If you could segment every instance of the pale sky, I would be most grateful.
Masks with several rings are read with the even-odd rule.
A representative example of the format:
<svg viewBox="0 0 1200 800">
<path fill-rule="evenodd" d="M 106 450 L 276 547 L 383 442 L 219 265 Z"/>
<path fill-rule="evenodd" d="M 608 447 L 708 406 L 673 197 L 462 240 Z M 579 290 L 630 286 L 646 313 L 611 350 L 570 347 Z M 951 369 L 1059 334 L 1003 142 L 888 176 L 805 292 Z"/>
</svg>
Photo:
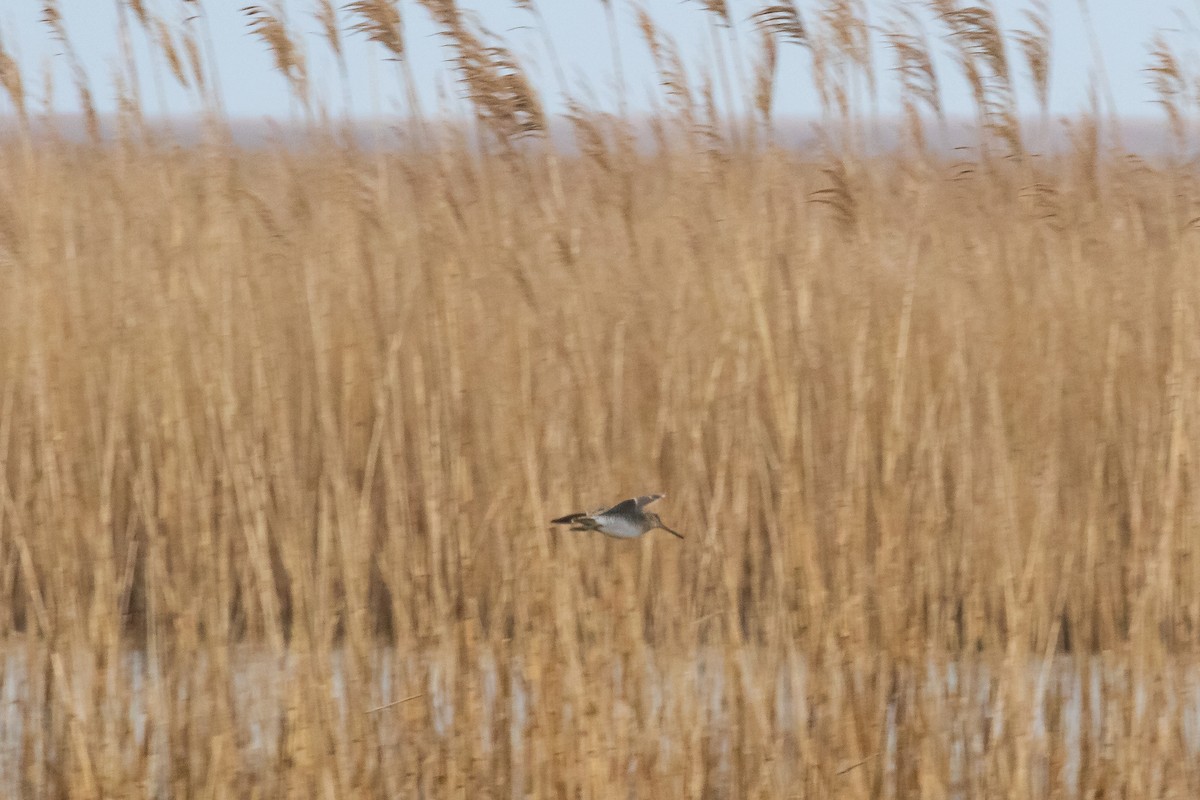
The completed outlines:
<svg viewBox="0 0 1200 800">
<path fill-rule="evenodd" d="M 1200 52 L 1200 0 L 1087 0 L 1118 115 L 1155 118 L 1161 113 L 1147 84 L 1148 44 L 1161 29 L 1182 54 Z M 385 53 L 360 35 L 347 34 L 350 87 L 348 99 L 313 13 L 313 0 L 284 0 L 283 7 L 308 56 L 311 79 L 330 110 L 362 115 L 403 113 L 407 105 L 397 65 L 384 60 Z M 286 118 L 294 111 L 282 79 L 273 71 L 266 47 L 249 33 L 241 9 L 252 0 L 201 0 L 219 70 L 219 85 L 229 116 Z M 602 0 L 540 0 L 539 5 L 572 94 L 614 111 L 619 103 Z M 48 69 L 56 86 L 53 106 L 58 112 L 79 110 L 62 49 L 40 22 L 41 0 L 0 0 L 0 40 L 19 60 L 36 107 L 41 107 Z M 1049 0 L 1053 32 L 1051 110 L 1056 114 L 1073 114 L 1087 109 L 1089 76 L 1096 64 L 1078 0 Z M 112 77 L 119 61 L 115 0 L 58 0 L 69 34 L 90 76 L 100 111 L 113 111 Z M 426 114 L 463 109 L 428 14 L 414 0 L 401 0 L 407 52 Z M 477 10 L 487 27 L 504 37 L 532 72 L 550 111 L 562 110 L 558 79 L 534 18 L 508 0 L 472 0 L 461 5 Z M 712 63 L 713 43 L 705 12 L 690 0 L 644 0 L 642 6 L 680 43 L 687 64 L 694 72 Z M 646 111 L 657 88 L 648 51 L 635 24 L 634 2 L 615 0 L 626 85 L 625 104 L 631 112 Z M 147 113 L 181 115 L 196 110 L 197 102 L 162 69 L 154 70 L 143 32 L 135 27 L 133 38 Z M 810 77 L 810 60 L 801 49 L 783 48 L 775 111 L 782 116 L 816 116 L 820 109 Z M 969 116 L 973 111 L 968 92 L 950 58 L 943 56 L 939 62 L 944 104 L 950 116 Z M 728 0 L 747 74 L 756 43 L 748 18 L 765 0 Z M 886 116 L 897 112 L 892 54 L 878 41 L 874 52 L 881 86 L 878 110 Z M 197 4 L 177 0 L 146 0 L 146 5 L 174 25 L 197 25 L 182 20 Z M 1005 30 L 1026 26 L 1022 12 L 1030 0 L 995 0 L 995 7 Z M 1022 114 L 1038 111 L 1015 46 L 1008 55 L 1019 65 L 1018 98 Z M 886 23 L 898 5 L 922 6 L 902 0 L 866 0 L 873 23 Z M 819 0 L 798 0 L 797 6 L 811 27 Z M 938 52 L 947 52 L 940 27 L 931 23 L 927 30 Z M 0 113 L 11 113 L 6 100 L 0 98 Z"/>
</svg>

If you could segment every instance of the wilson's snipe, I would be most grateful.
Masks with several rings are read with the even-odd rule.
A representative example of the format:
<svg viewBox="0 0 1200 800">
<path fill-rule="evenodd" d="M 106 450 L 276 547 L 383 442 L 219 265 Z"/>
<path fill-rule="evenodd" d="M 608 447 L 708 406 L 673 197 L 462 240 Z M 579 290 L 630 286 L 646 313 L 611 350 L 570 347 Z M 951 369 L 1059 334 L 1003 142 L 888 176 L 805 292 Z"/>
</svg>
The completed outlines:
<svg viewBox="0 0 1200 800">
<path fill-rule="evenodd" d="M 657 514 L 645 511 L 645 507 L 664 497 L 664 494 L 652 494 L 626 500 L 610 508 L 587 513 L 574 513 L 552 520 L 552 524 L 572 525 L 571 531 L 585 531 L 594 530 L 615 538 L 637 538 L 652 530 L 660 528 L 682 539 L 683 535 L 665 525 Z"/>
</svg>

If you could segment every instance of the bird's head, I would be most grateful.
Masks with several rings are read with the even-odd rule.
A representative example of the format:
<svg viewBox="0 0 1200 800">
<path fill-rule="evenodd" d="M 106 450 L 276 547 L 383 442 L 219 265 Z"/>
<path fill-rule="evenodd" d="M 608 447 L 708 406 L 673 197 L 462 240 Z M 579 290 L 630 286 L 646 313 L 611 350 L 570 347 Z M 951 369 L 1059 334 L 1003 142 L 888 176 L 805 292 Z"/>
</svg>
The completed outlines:
<svg viewBox="0 0 1200 800">
<path fill-rule="evenodd" d="M 682 534 L 670 528 L 663 523 L 659 515 L 655 513 L 649 512 L 646 515 L 648 520 L 651 524 L 650 530 L 656 529 L 661 529 L 666 531 L 681 539 L 684 538 Z"/>
</svg>

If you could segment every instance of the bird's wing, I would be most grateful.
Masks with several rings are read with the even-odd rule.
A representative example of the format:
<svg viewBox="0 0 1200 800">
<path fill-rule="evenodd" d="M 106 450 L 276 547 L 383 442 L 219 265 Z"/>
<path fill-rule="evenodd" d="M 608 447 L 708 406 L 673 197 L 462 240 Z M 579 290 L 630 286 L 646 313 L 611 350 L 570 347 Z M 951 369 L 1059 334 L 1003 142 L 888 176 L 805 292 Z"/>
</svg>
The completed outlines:
<svg viewBox="0 0 1200 800">
<path fill-rule="evenodd" d="M 629 502 L 636 502 L 636 507 L 640 510 L 666 496 L 663 494 L 651 494 L 647 495 L 641 496 L 634 501 L 626 501 Z"/>
<path fill-rule="evenodd" d="M 605 515 L 612 515 L 623 516 L 635 513 L 640 509 L 639 498 L 634 498 L 625 500 L 601 513 Z"/>
<path fill-rule="evenodd" d="M 551 524 L 572 524 L 578 521 L 578 520 L 587 516 L 585 513 L 577 512 L 558 518 L 551 520 Z"/>
</svg>

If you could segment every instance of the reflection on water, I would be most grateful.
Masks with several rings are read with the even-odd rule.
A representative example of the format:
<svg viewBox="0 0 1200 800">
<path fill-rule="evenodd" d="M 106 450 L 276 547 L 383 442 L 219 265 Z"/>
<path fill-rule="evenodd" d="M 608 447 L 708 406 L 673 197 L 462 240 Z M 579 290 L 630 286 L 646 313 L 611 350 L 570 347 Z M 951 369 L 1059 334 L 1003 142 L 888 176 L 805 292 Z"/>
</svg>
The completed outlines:
<svg viewBox="0 0 1200 800">
<path fill-rule="evenodd" d="M 199 735 L 213 735 L 233 720 L 232 738 L 249 769 L 268 769 L 277 764 L 286 729 L 299 704 L 324 703 L 322 723 L 332 736 L 353 739 L 356 723 L 367 717 L 381 748 L 401 748 L 416 723 L 436 737 L 449 737 L 467 717 L 482 751 L 511 747 L 517 783 L 532 718 L 541 703 L 556 703 L 565 723 L 598 724 L 673 719 L 672 711 L 690 705 L 705 725 L 724 733 L 720 743 L 718 772 L 728 771 L 736 730 L 733 712 L 740 695 L 769 709 L 775 731 L 802 731 L 828 709 L 847 709 L 847 693 L 863 692 L 875 678 L 885 731 L 883 751 L 874 755 L 887 776 L 901 768 L 898 716 L 920 707 L 931 724 L 946 725 L 951 781 L 965 788 L 988 742 L 1014 736 L 1030 737 L 1034 744 L 1056 739 L 1066 762 L 1057 766 L 1068 791 L 1075 786 L 1084 746 L 1105 746 L 1113 727 L 1154 729 L 1167 719 L 1189 755 L 1200 755 L 1200 671 L 1183 659 L 1168 661 L 1161 670 L 1134 679 L 1130 663 L 1102 657 L 1061 657 L 1048 664 L 1033 660 L 1015 674 L 981 661 L 927 662 L 919 679 L 896 681 L 904 673 L 889 663 L 827 669 L 816 682 L 810 665 L 794 656 L 770 658 L 750 649 L 736 656 L 706 650 L 693 657 L 612 658 L 605 674 L 585 675 L 586 682 L 603 688 L 587 703 L 607 708 L 580 708 L 579 697 L 541 683 L 544 666 L 503 660 L 484 647 L 474 664 L 464 664 L 444 650 L 418 655 L 381 647 L 353 665 L 347 652 L 338 649 L 321 658 L 289 652 L 278 656 L 256 646 L 231 647 L 220 666 L 202 654 L 183 672 L 177 663 L 169 674 L 143 652 L 126 652 L 116 665 L 100 669 L 91 656 L 60 660 L 60 671 L 42 649 L 10 650 L 0 661 L 0 792 L 13 797 L 31 757 L 50 769 L 68 746 L 52 730 L 73 715 L 113 739 L 111 754 L 130 760 L 145 757 L 165 793 L 171 755 L 166 717 L 187 722 Z M 671 760 L 677 731 L 659 731 L 660 758 Z M 1050 765 L 1030 764 L 1034 786 L 1051 787 Z M 1145 720 L 1151 692 L 1157 693 L 1156 721 Z M 458 714 L 463 701 L 476 704 L 470 715 Z M 419 708 L 419 723 L 405 710 L 410 703 Z"/>
</svg>

